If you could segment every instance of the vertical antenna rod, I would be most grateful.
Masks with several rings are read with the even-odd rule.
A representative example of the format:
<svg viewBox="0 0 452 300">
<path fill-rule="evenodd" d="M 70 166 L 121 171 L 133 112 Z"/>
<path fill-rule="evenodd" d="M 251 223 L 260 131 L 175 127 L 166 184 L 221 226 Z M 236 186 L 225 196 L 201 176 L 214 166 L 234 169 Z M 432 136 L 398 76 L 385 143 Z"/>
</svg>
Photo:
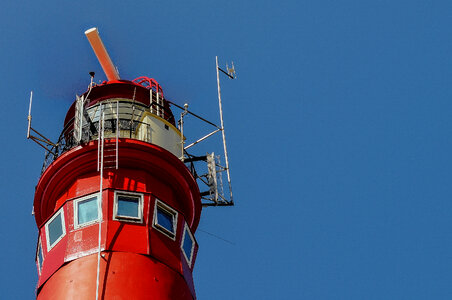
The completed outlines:
<svg viewBox="0 0 452 300">
<path fill-rule="evenodd" d="M 30 96 L 29 108 L 28 117 L 28 124 L 27 135 L 27 139 L 30 138 L 31 122 L 32 119 L 31 114 L 32 103 L 33 91 L 31 91 Z"/>
<path fill-rule="evenodd" d="M 101 66 L 109 81 L 114 80 L 119 80 L 120 78 L 118 73 L 99 35 L 99 33 L 96 27 L 92 28 L 87 30 L 86 29 L 85 34 L 94 51 Z"/>
<path fill-rule="evenodd" d="M 218 97 L 219 103 L 220 121 L 220 125 L 222 133 L 223 142 L 225 158 L 226 170 L 229 187 L 231 204 L 232 202 L 233 204 L 232 190 L 229 167 L 227 151 L 225 133 L 223 119 L 221 96 L 220 82 L 219 75 L 218 56 L 216 56 L 216 67 L 217 79 Z"/>
</svg>

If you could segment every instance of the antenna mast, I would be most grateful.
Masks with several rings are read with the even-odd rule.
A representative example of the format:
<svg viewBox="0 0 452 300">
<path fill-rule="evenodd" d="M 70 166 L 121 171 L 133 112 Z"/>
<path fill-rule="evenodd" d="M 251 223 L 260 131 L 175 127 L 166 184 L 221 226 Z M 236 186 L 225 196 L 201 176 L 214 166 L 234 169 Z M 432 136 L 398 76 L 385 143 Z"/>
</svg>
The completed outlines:
<svg viewBox="0 0 452 300">
<path fill-rule="evenodd" d="M 220 124 L 219 126 L 199 116 L 188 110 L 186 106 L 182 107 L 172 102 L 167 101 L 172 105 L 182 110 L 180 124 L 183 124 L 183 118 L 187 115 L 191 115 L 200 120 L 216 128 L 203 136 L 183 147 L 184 152 L 182 161 L 187 164 L 193 175 L 203 187 L 208 187 L 207 191 L 201 191 L 201 198 L 206 201 L 201 202 L 203 206 L 227 206 L 234 205 L 228 155 L 225 133 L 221 95 L 220 78 L 219 79 L 220 71 L 231 79 L 236 79 L 234 65 L 233 61 L 231 69 L 227 64 L 226 71 L 220 68 L 218 64 L 218 58 L 216 55 L 216 68 L 219 112 L 220 116 Z M 199 156 L 188 153 L 187 150 L 221 131 L 222 137 L 222 141 L 225 159 L 225 164 L 222 166 L 219 155 L 216 156 L 214 152 Z M 223 171 L 227 174 L 229 193 L 223 191 Z M 207 165 L 201 166 L 203 171 L 196 170 L 195 163 L 203 160 Z"/>
<path fill-rule="evenodd" d="M 229 164 L 227 150 L 225 132 L 224 128 L 223 115 L 222 109 L 221 94 L 220 82 L 219 75 L 219 71 L 221 71 L 229 77 L 229 78 L 234 79 L 235 72 L 233 62 L 232 65 L 232 69 L 228 68 L 228 72 L 227 73 L 219 67 L 218 62 L 218 56 L 216 56 L 216 71 L 217 77 L 218 99 L 219 103 L 220 123 L 220 129 L 222 133 L 223 145 L 224 149 L 225 161 L 225 167 L 227 175 L 228 182 L 230 194 L 230 200 L 233 205 L 233 199 L 231 182 L 230 175 Z"/>
</svg>

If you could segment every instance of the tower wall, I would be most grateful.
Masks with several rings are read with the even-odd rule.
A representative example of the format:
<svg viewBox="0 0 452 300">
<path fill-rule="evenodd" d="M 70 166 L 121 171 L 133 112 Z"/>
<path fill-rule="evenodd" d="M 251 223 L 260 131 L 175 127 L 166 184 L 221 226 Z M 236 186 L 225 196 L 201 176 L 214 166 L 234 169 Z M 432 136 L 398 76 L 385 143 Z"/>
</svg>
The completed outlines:
<svg viewBox="0 0 452 300">
<path fill-rule="evenodd" d="M 101 276 L 100 281 L 100 299 L 172 299 L 189 300 L 193 299 L 192 291 L 186 288 L 187 284 L 182 276 L 173 270 L 152 257 L 126 252 L 105 252 L 100 265 Z M 75 260 L 65 265 L 42 286 L 37 299 L 62 300 L 95 299 L 96 287 L 97 255 L 94 254 Z"/>
</svg>

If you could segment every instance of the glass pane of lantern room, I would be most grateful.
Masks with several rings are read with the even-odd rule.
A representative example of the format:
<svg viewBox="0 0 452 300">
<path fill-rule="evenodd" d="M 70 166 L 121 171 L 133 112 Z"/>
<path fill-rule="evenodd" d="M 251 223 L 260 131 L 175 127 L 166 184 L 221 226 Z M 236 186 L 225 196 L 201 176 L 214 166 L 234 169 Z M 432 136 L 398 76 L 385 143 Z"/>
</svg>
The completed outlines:
<svg viewBox="0 0 452 300">
<path fill-rule="evenodd" d="M 117 207 L 117 216 L 121 217 L 125 217 L 140 218 L 139 213 L 139 199 L 140 198 L 136 197 L 118 196 Z"/>
<path fill-rule="evenodd" d="M 174 234 L 173 215 L 169 213 L 162 209 L 163 208 L 158 207 L 157 210 L 157 223 L 169 231 Z"/>
<path fill-rule="evenodd" d="M 77 203 L 78 224 L 81 225 L 95 220 L 98 219 L 98 208 L 97 197 L 93 197 L 88 199 L 81 201 Z"/>
<path fill-rule="evenodd" d="M 49 224 L 48 227 L 48 232 L 50 245 L 52 245 L 57 241 L 59 237 L 63 235 L 62 221 L 61 214 L 60 212 Z"/>
</svg>

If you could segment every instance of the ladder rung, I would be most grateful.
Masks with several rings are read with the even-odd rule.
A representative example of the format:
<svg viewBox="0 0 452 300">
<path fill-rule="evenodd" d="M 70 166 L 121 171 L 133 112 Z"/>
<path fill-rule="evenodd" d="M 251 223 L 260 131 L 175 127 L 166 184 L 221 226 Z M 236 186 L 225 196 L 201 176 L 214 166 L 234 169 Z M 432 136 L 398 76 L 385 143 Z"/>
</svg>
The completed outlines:
<svg viewBox="0 0 452 300">
<path fill-rule="evenodd" d="M 106 138 L 104 134 L 105 130 L 105 126 L 102 125 L 100 131 L 99 143 L 98 150 L 98 167 L 100 166 L 104 169 L 117 169 L 118 163 L 117 161 L 118 157 L 118 140 L 120 131 L 116 131 L 116 138 L 110 137 Z M 101 165 L 100 161 L 101 156 L 103 160 Z M 101 142 L 102 139 L 102 144 Z"/>
</svg>

